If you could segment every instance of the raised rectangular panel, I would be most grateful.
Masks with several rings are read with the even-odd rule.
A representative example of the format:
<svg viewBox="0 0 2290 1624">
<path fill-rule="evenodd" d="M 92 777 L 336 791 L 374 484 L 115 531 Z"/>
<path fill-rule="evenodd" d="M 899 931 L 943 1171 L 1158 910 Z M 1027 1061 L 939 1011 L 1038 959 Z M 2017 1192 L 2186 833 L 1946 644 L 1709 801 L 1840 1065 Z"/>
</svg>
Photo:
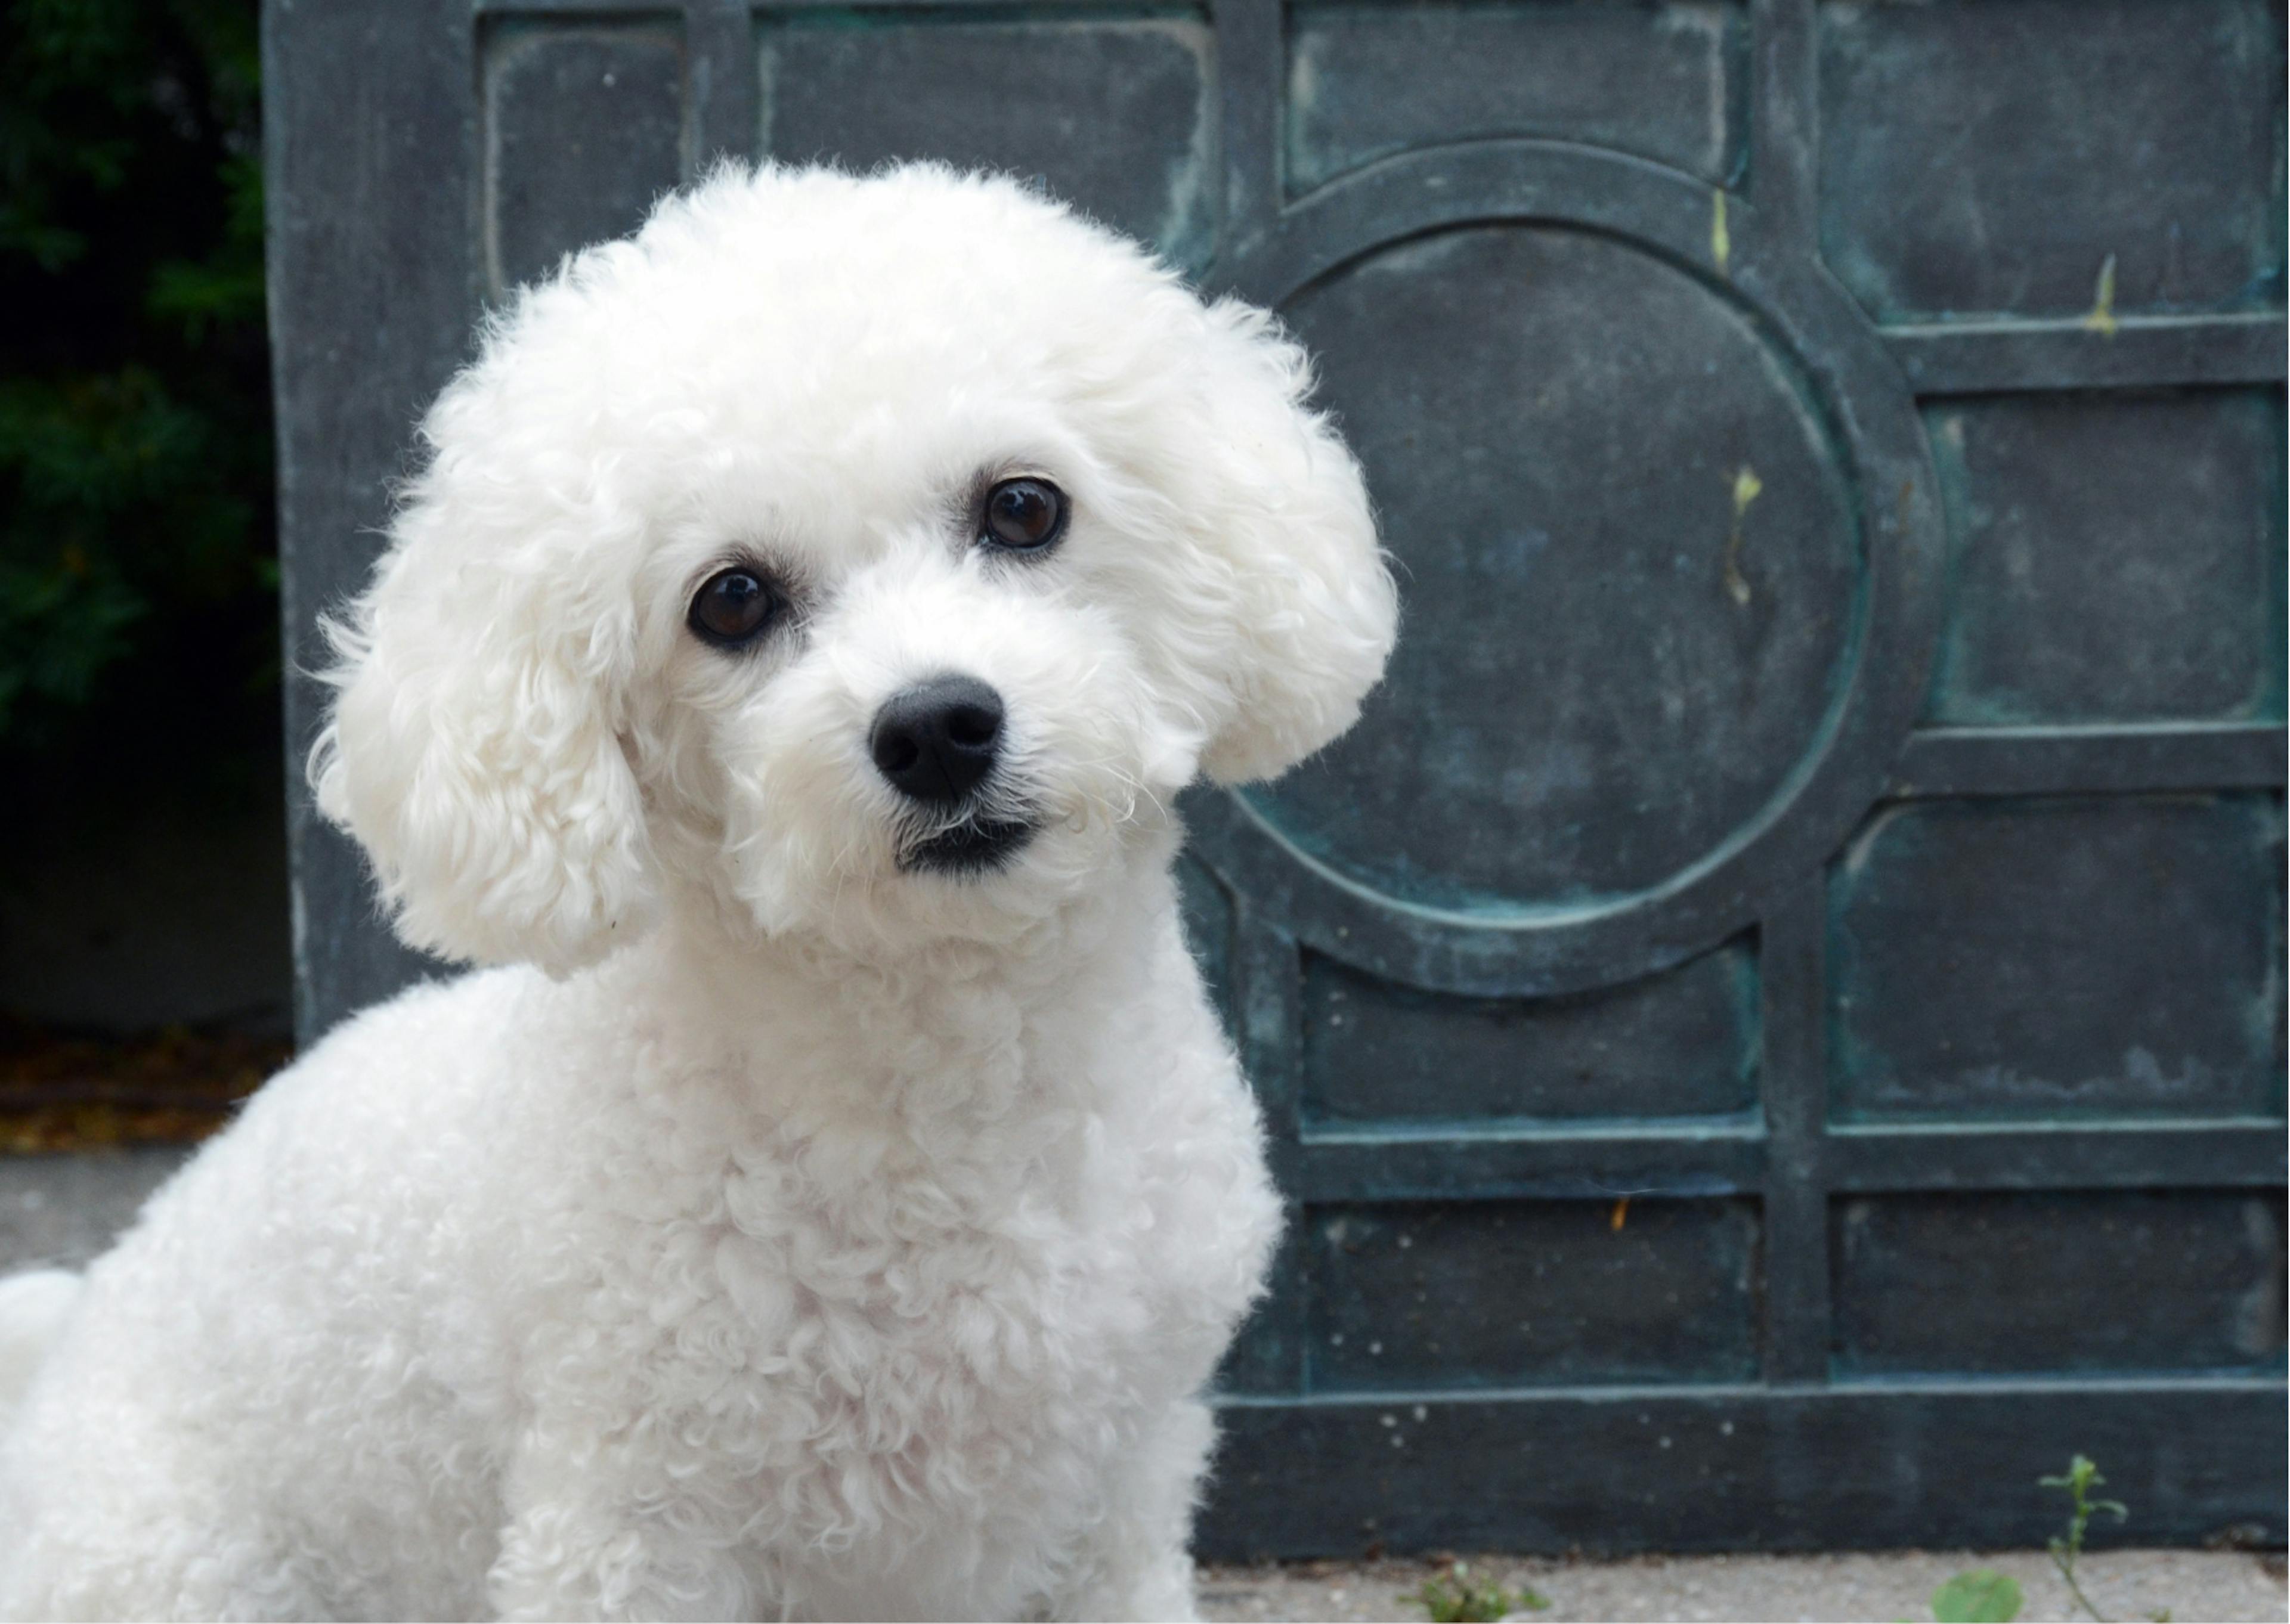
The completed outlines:
<svg viewBox="0 0 2290 1624">
<path fill-rule="evenodd" d="M 1287 186 L 1298 194 L 1389 153 L 1461 140 L 1510 136 L 1558 137 L 1617 148 L 1722 184 L 1735 176 L 1744 145 L 1747 55 L 1744 10 L 1739 4 L 1582 4 L 1555 0 L 1514 0 L 1507 4 L 1296 4 L 1289 12 L 1285 162 Z"/>
<path fill-rule="evenodd" d="M 1950 572 L 1946 626 L 1926 708 L 1927 721 L 1953 725 L 2254 719 L 2280 712 L 2281 418 L 2278 391 L 2249 389 L 2130 395 L 2077 394 L 1988 396 L 1930 403 L 1926 420 L 1950 501 Z"/>
<path fill-rule="evenodd" d="M 1309 1383 L 1317 1389 L 1397 1389 L 1565 1383 L 1738 1381 L 1756 1374 L 1760 1224 L 1756 1203 L 1744 1200 L 1640 1200 L 1620 1206 L 1605 1202 L 1501 1202 L 1331 1205 L 1306 1211 Z"/>
<path fill-rule="evenodd" d="M 2210 1117 L 2278 1109 L 2283 1068 L 2282 823 L 2278 802 L 2264 794 L 2021 801 L 2006 799 L 1912 803 L 1883 811 L 1852 844 L 1831 874 L 1830 1056 L 1835 1115 L 1846 1120 L 2133 1116 Z"/>
<path fill-rule="evenodd" d="M 2227 1371 L 2279 1367 L 2284 1344 L 2283 1207 L 2279 1196 L 2246 1192 L 2118 1191 L 1868 1196 L 1838 1203 L 1832 1212 L 1836 1364 L 1840 1376 Z"/>
<path fill-rule="evenodd" d="M 766 153 L 787 163 L 832 159 L 861 172 L 889 160 L 926 158 L 1013 172 L 1191 268 L 1205 264 L 1213 245 L 1215 184 L 1211 29 L 1196 12 L 1105 19 L 985 11 L 956 20 L 942 12 L 856 12 L 767 13 L 760 33 Z"/>
<path fill-rule="evenodd" d="M 1543 1118 L 1653 1117 L 1734 1114 L 1757 1102 L 1757 958 L 1748 941 L 1737 941 L 1674 969 L 1621 987 L 1568 997 L 1515 999 L 1460 997 L 1404 988 L 1308 953 L 1303 976 L 1303 1102 L 1308 1121 L 1343 1123 L 1501 1116 Z"/>
<path fill-rule="evenodd" d="M 2025 1576 L 2045 1566 L 2038 1552 L 2066 1517 L 2064 1497 L 2036 1486 L 2079 1448 L 2105 1465 L 2104 1495 L 2122 1494 L 2133 1508 L 2127 1537 L 2143 1544 L 2196 1546 L 2222 1533 L 2280 1546 L 2285 1521 L 2285 1391 L 2278 1378 L 2132 1383 L 2103 1378 L 2083 1383 L 1851 1383 L 1773 1389 L 1454 1394 L 1421 1403 L 1369 1393 L 1304 1404 L 1228 1405 L 1218 1418 L 1221 1445 L 1194 1547 L 1204 1562 L 1350 1556 L 1373 1540 L 1395 1553 L 1451 1550 L 1566 1553 L 1821 1551 L 1885 1546 L 2029 1551 L 2003 1564 Z M 1585 1589 L 1579 1569 L 1552 1574 L 1549 1588 L 1578 1605 Z M 1855 1616 L 1908 1616 L 1899 1603 L 1886 1612 L 1864 1592 Z M 2186 1587 L 2157 1585 L 2188 1613 Z M 2101 1516 L 2092 1533 L 2111 1533 L 2114 1519 Z M 1693 1616 L 1683 1595 L 1669 1616 Z"/>
<path fill-rule="evenodd" d="M 2036 315 L 2223 309 L 2280 302 L 2282 263 L 2282 25 L 2280 6 L 2259 0 L 1946 0 L 1914 5 L 1839 0 L 1819 7 L 1820 212 L 1823 254 L 1841 279 L 1877 316 L 1998 313 Z"/>
<path fill-rule="evenodd" d="M 653 201 L 679 183 L 682 163 L 683 46 L 678 25 L 664 20 L 622 23 L 501 22 L 487 29 L 484 59 L 488 278 L 495 294 L 548 273 L 569 251 L 624 235 L 641 224 Z"/>
</svg>

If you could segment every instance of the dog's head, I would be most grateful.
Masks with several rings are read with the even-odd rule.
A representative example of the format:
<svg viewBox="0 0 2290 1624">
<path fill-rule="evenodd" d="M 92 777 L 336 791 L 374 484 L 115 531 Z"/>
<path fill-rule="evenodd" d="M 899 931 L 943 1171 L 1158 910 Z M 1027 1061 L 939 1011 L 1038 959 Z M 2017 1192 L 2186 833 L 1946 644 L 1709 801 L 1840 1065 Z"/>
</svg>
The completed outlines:
<svg viewBox="0 0 2290 1624">
<path fill-rule="evenodd" d="M 320 805 L 364 843 L 408 940 L 452 956 L 572 968 L 630 939 L 676 899 L 710 897 L 749 928 L 885 941 L 994 936 L 1083 894 L 1130 844 L 1166 827 L 1169 798 L 1200 772 L 1228 782 L 1275 775 L 1347 727 L 1389 652 L 1396 609 L 1357 466 L 1306 401 L 1308 363 L 1256 310 L 1200 301 L 1138 249 L 1009 182 L 917 166 L 861 180 L 828 171 L 728 172 L 661 206 L 635 238 L 588 251 L 516 302 L 426 420 L 431 460 L 410 488 L 373 582 L 339 628 L 338 703 L 312 763 Z"/>
</svg>

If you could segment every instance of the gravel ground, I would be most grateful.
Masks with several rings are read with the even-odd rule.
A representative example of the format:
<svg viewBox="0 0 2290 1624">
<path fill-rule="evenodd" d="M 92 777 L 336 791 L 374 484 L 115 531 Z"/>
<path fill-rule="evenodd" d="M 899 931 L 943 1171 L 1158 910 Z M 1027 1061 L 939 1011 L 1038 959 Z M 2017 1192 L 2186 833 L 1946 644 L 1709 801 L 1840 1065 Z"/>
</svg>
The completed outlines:
<svg viewBox="0 0 2290 1624">
<path fill-rule="evenodd" d="M 1470 1559 L 1473 1579 L 1497 1579 L 1508 1590 L 1531 1588 L 1550 1603 L 1545 1611 L 1515 1615 L 1552 1624 L 1568 1620 L 1928 1620 L 1932 1591 L 1958 1571 L 1984 1565 L 2009 1574 L 2023 1587 L 2026 1621 L 2070 1619 L 2070 1600 L 2044 1551 L 1981 1553 L 1921 1552 L 1774 1556 L 1648 1557 L 1604 1562 L 1485 1556 Z M 2175 1550 L 2109 1550 L 2086 1556 L 2077 1576 L 2092 1601 L 2112 1620 L 2264 1620 L 2282 1624 L 2289 1607 L 2280 1556 Z M 1304 1563 L 1266 1567 L 1209 1566 L 1200 1575 L 1205 1616 L 1219 1620 L 1424 1620 L 1413 1592 L 1439 1567 L 1428 1562 L 1385 1561 L 1372 1564 Z"/>
</svg>

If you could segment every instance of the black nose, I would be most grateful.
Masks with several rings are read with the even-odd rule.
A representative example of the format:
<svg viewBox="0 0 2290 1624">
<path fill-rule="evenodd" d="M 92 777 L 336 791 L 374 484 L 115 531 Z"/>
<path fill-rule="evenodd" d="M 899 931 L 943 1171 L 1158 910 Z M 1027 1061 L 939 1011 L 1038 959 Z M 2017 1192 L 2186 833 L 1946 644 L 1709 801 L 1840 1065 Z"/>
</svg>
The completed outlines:
<svg viewBox="0 0 2290 1624">
<path fill-rule="evenodd" d="M 944 804 L 958 802 L 984 780 L 995 764 L 1004 714 L 1003 702 L 995 689 L 973 677 L 949 675 L 932 678 L 895 694 L 878 709 L 870 732 L 871 757 L 884 776 L 897 790 L 919 802 Z"/>
</svg>

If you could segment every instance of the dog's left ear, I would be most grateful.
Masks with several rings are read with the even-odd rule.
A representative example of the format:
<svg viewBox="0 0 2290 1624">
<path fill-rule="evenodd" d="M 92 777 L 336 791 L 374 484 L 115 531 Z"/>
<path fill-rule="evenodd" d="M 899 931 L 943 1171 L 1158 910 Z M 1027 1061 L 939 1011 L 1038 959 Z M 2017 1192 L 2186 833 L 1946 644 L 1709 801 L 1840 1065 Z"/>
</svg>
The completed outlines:
<svg viewBox="0 0 2290 1624">
<path fill-rule="evenodd" d="M 1229 664 L 1201 765 L 1210 777 L 1227 784 L 1275 777 L 1346 731 L 1383 670 L 1397 633 L 1397 595 L 1381 551 L 1361 470 L 1326 419 L 1307 404 L 1313 380 L 1306 354 L 1262 311 L 1229 299 L 1208 308 L 1205 357 L 1198 373 L 1191 523 L 1220 579 L 1210 596 L 1231 613 Z"/>
<path fill-rule="evenodd" d="M 641 933 L 654 910 L 656 886 L 641 793 L 621 741 L 619 713 L 631 677 L 635 636 L 629 592 L 586 566 L 581 549 L 543 533 L 501 532 L 516 520 L 482 499 L 483 478 L 433 468 L 400 516 L 373 584 L 333 635 L 342 663 L 329 677 L 340 692 L 310 765 L 320 809 L 355 836 L 370 855 L 399 934 L 411 944 L 459 960 L 535 963 L 556 974 L 580 967 Z"/>
</svg>

